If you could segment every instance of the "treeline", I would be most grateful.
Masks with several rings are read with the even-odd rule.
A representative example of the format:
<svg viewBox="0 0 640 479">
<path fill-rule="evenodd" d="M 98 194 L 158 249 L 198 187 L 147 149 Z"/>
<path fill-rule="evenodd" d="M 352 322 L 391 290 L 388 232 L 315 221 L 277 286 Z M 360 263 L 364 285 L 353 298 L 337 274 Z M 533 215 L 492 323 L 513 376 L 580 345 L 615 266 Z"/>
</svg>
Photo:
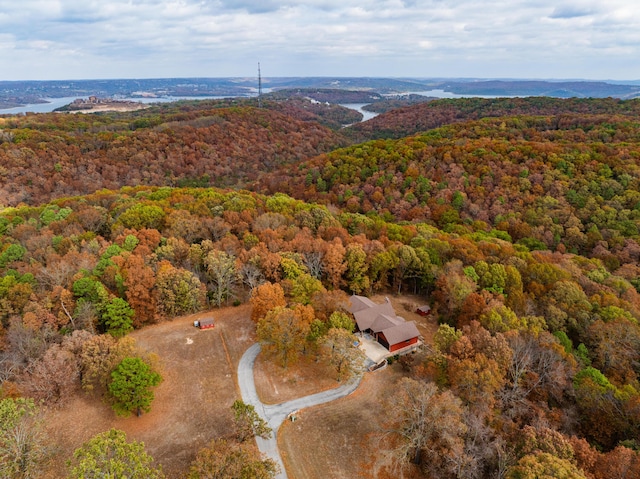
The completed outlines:
<svg viewBox="0 0 640 479">
<path fill-rule="evenodd" d="M 389 111 L 425 102 L 434 101 L 438 98 L 415 94 L 402 94 L 404 95 L 391 96 L 389 97 L 364 106 L 363 109 L 364 110 L 381 114 L 389 112 Z"/>
<path fill-rule="evenodd" d="M 316 122 L 333 130 L 339 130 L 345 126 L 351 124 L 361 121 L 363 116 L 360 112 L 339 105 L 304 97 L 296 96 L 288 98 L 286 97 L 277 101 L 266 99 L 262 102 L 264 107 L 278 111 L 286 115 L 299 120 L 309 122 Z"/>
<path fill-rule="evenodd" d="M 0 119 L 0 203 L 6 205 L 39 204 L 57 197 L 90 193 L 103 188 L 116 189 L 126 185 L 154 185 L 241 186 L 257 178 L 261 173 L 286 164 L 292 164 L 347 144 L 339 135 L 313 121 L 300 121 L 272 110 L 248 107 L 206 108 L 189 104 L 125 114 L 73 115 L 50 114 L 17 116 Z"/>
</svg>

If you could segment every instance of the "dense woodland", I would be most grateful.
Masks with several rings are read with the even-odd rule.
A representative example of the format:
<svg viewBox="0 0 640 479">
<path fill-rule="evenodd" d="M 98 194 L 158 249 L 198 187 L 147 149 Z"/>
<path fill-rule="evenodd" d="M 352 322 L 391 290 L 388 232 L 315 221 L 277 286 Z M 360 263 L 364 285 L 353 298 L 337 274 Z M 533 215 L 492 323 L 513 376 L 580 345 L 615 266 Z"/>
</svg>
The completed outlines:
<svg viewBox="0 0 640 479">
<path fill-rule="evenodd" d="M 286 105 L 278 107 L 289 112 L 287 116 L 269 109 L 257 109 L 244 106 L 228 106 L 228 102 L 212 103 L 208 109 L 206 103 L 197 107 L 188 104 L 160 107 L 131 114 L 65 115 L 54 113 L 0 118 L 0 204 L 11 205 L 22 203 L 37 204 L 55 197 L 89 193 L 101 188 L 112 189 L 127 185 L 197 185 L 238 186 L 255 179 L 262 172 L 328 151 L 347 142 L 334 132 L 313 121 L 297 121 L 291 115 L 317 120 L 317 116 L 300 108 Z"/>
<path fill-rule="evenodd" d="M 609 98 L 601 99 L 591 99 L 577 98 L 563 99 L 543 97 L 526 97 L 524 98 L 508 98 L 486 99 L 474 98 L 452 99 L 442 99 L 401 108 L 381 115 L 368 121 L 355 125 L 349 129 L 348 134 L 356 141 L 364 141 L 368 139 L 377 139 L 400 138 L 449 124 L 490 117 L 530 115 L 543 116 L 573 114 L 585 115 L 608 114 L 626 115 L 637 118 L 640 107 L 640 100 L 622 100 Z"/>
<path fill-rule="evenodd" d="M 398 385 L 384 443 L 392 448 L 399 466 L 421 477 L 458 478 L 508 477 L 627 478 L 640 476 L 640 266 L 639 127 L 636 102 L 535 99 L 515 104 L 545 104 L 554 112 L 515 110 L 511 116 L 502 99 L 491 110 L 501 118 L 482 119 L 491 102 L 476 100 L 444 101 L 440 111 L 456 110 L 460 122 L 399 140 L 376 140 L 324 153 L 348 141 L 332 130 L 249 106 L 164 113 L 153 110 L 133 115 L 36 115 L 3 119 L 2 167 L 5 207 L 0 213 L 0 394 L 14 405 L 23 397 L 55 404 L 74 394 L 114 395 L 108 375 L 128 357 L 153 367 L 154 359 L 136 351 L 126 335 L 133 329 L 206 308 L 251 301 L 258 334 L 285 367 L 301 356 L 339 349 L 351 325 L 343 313 L 347 294 L 415 293 L 429 301 L 441 326 L 422 360 L 402 359 L 407 377 Z M 426 117 L 432 102 L 400 110 L 390 129 L 406 120 L 410 109 L 420 125 L 447 120 Z M 167 186 L 200 179 L 211 183 L 249 186 L 257 176 L 260 193 L 246 190 Z M 337 375 L 356 374 L 335 357 Z M 23 413 L 7 413 L 16 423 L 32 406 L 21 406 Z M 132 180 L 146 185 L 114 189 Z M 146 407 L 124 404 L 126 413 Z"/>
</svg>

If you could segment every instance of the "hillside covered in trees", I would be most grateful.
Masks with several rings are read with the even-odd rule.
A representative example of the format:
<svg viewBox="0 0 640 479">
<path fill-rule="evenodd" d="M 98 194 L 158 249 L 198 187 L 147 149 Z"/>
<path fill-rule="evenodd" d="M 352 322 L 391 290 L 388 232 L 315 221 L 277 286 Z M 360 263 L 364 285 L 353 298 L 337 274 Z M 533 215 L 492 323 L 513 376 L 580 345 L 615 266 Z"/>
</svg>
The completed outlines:
<svg viewBox="0 0 640 479">
<path fill-rule="evenodd" d="M 626 115 L 637 118 L 640 107 L 640 100 L 622 100 L 610 98 L 599 99 L 587 98 L 577 98 L 561 99 L 545 97 L 526 97 L 522 98 L 503 98 L 489 99 L 475 98 L 443 99 L 420 103 L 396 109 L 382 114 L 366 122 L 352 126 L 347 133 L 356 141 L 364 141 L 372 139 L 396 139 L 433 129 L 448 124 L 491 117 L 521 116 L 543 116 L 571 114 L 585 115 L 608 114 Z M 375 103 L 372 110 L 376 112 Z"/>
<path fill-rule="evenodd" d="M 627 257 L 623 250 L 636 247 L 639 214 L 638 123 L 628 117 L 604 115 L 592 116 L 566 116 L 500 118 L 455 124 L 401 140 L 378 140 L 335 151 L 299 165 L 297 169 L 281 170 L 261 179 L 265 191 L 284 191 L 296 197 L 333 204 L 350 212 L 365 214 L 374 212 L 394 221 L 427 222 L 450 232 L 484 231 L 494 227 L 501 231 L 502 237 L 535 249 L 557 249 L 595 256 L 617 265 L 637 261 L 636 257 Z"/>
<path fill-rule="evenodd" d="M 286 107 L 288 116 L 269 109 L 257 109 L 228 102 L 204 102 L 196 106 L 189 104 L 161 106 L 133 114 L 66 115 L 55 113 L 0 118 L 0 204 L 13 205 L 20 203 L 36 204 L 61 196 L 91 193 L 101 188 L 116 188 L 141 184 L 158 185 L 242 186 L 263 172 L 329 151 L 347 142 L 336 133 L 312 120 L 317 120 L 317 115 L 292 106 Z M 306 121 L 296 119 L 304 115 Z"/>
<path fill-rule="evenodd" d="M 606 100 L 594 103 L 595 115 L 558 112 L 544 116 L 525 115 L 463 121 L 403 139 L 376 140 L 327 152 L 346 141 L 331 130 L 275 112 L 246 107 L 164 113 L 153 110 L 122 116 L 30 116 L 4 119 L 1 153 L 16 163 L 4 165 L 6 206 L 0 213 L 0 416 L 0 454 L 12 445 L 12 427 L 35 427 L 28 414 L 41 399 L 52 408 L 77 395 L 115 396 L 114 381 L 135 366 L 155 385 L 154 359 L 134 348 L 129 332 L 207 308 L 251 302 L 257 334 L 285 366 L 303 357 L 325 358 L 318 352 L 327 346 L 333 354 L 352 327 L 344 307 L 349 294 L 416 294 L 430 304 L 440 327 L 425 352 L 402 359 L 403 379 L 397 384 L 381 442 L 410 477 L 460 478 L 549 476 L 594 479 L 636 477 L 640 472 L 640 268 L 638 166 L 640 126 L 632 113 L 636 103 L 610 102 L 618 111 L 598 111 Z M 263 192 L 161 184 L 163 176 L 171 184 L 207 176 L 206 182 L 247 186 L 256 178 Z M 66 170 L 91 172 L 91 185 L 65 185 Z M 203 160 L 221 150 L 228 156 L 227 168 L 214 173 Z M 21 183 L 33 196 L 16 201 L 13 181 L 22 182 L 19 168 L 32 180 Z M 159 185 L 118 187 L 136 173 Z M 156 159 L 164 155 L 183 167 L 170 170 Z M 140 412 L 149 404 L 125 403 L 125 412 Z M 30 449 L 37 452 L 45 440 L 34 434 Z M 82 149 L 101 136 L 104 143 Z M 202 477 L 194 463 L 190 477 Z M 35 197 L 58 197 L 38 204 Z M 33 454 L 28 465 L 44 459 Z"/>
</svg>

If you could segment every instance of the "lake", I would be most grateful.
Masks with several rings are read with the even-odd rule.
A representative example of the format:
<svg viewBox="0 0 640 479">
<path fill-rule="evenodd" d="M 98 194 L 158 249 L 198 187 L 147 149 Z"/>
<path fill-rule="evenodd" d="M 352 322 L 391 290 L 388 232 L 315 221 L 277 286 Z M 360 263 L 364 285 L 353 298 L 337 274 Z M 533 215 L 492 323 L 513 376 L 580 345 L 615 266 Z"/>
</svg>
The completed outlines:
<svg viewBox="0 0 640 479">
<path fill-rule="evenodd" d="M 7 109 L 0 109 L 0 114 L 18 114 L 30 112 L 37 113 L 46 113 L 73 102 L 75 99 L 83 97 L 75 96 L 77 97 L 65 97 L 61 98 L 47 99 L 48 103 L 33 104 Z M 142 98 L 123 98 L 122 100 L 138 101 L 142 103 L 160 103 L 171 102 L 181 100 L 217 99 L 230 98 L 229 96 L 214 96 L 192 97 L 178 96 L 180 97 Z M 441 98 L 467 98 L 471 97 L 490 98 L 496 98 L 499 96 L 481 95 L 460 95 L 452 93 L 439 89 L 434 90 L 409 92 L 405 94 L 413 94 Z M 361 109 L 366 103 L 359 103 L 355 104 L 341 104 L 346 107 L 357 110 L 363 114 L 363 122 L 377 116 L 377 113 L 369 112 Z M 399 96 L 397 94 L 384 96 Z"/>
<path fill-rule="evenodd" d="M 355 110 L 363 114 L 363 118 L 362 121 L 366 121 L 378 115 L 378 113 L 367 111 L 361 108 L 368 104 L 366 103 L 355 103 L 351 104 L 340 104 L 340 106 Z"/>
<path fill-rule="evenodd" d="M 51 112 L 57 108 L 64 106 L 71 103 L 78 98 L 87 98 L 80 96 L 68 97 L 49 99 L 45 100 L 49 103 L 29 104 L 24 106 L 6 109 L 0 109 L 0 114 L 44 113 Z M 216 99 L 231 98 L 228 96 L 213 96 L 191 97 L 184 97 L 182 96 L 176 97 L 149 98 L 118 98 L 118 100 L 135 101 L 146 104 L 151 103 L 161 103 L 172 102 L 182 100 L 195 100 Z"/>
</svg>

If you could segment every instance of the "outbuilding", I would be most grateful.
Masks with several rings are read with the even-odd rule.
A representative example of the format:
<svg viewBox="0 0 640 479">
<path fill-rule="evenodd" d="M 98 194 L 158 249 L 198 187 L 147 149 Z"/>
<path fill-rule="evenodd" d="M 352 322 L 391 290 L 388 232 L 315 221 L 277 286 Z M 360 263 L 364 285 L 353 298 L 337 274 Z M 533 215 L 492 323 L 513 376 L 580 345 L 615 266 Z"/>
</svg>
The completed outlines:
<svg viewBox="0 0 640 479">
<path fill-rule="evenodd" d="M 423 306 L 419 306 L 416 310 L 416 313 L 422 316 L 427 316 L 429 315 L 431 311 L 431 307 L 428 305 L 421 305 Z"/>
<path fill-rule="evenodd" d="M 194 321 L 194 326 L 195 326 L 202 330 L 206 329 L 210 329 L 214 328 L 215 324 L 213 318 L 205 318 L 205 319 Z"/>
</svg>

